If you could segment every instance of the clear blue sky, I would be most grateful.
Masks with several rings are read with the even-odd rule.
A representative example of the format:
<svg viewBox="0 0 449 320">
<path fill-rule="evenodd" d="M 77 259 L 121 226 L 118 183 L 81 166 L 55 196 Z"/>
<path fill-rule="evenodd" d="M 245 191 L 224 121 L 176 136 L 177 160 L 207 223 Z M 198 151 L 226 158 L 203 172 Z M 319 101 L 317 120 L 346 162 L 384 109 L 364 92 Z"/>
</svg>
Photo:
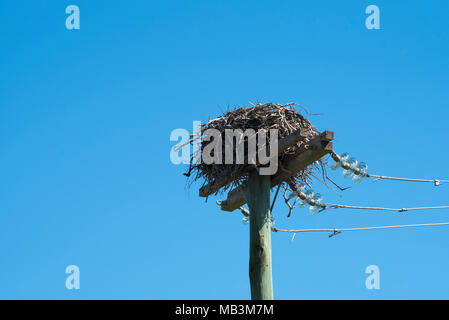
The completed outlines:
<svg viewBox="0 0 449 320">
<path fill-rule="evenodd" d="M 193 121 L 218 116 L 225 107 L 254 101 L 297 102 L 322 115 L 309 119 L 321 130 L 335 130 L 335 151 L 347 152 L 368 163 L 371 173 L 422 178 L 449 178 L 447 162 L 449 155 L 449 6 L 446 1 L 256 1 L 39 1 L 25 2 L 4 1 L 0 2 L 0 298 L 74 299 L 250 299 L 248 275 L 249 228 L 241 223 L 241 214 L 220 212 L 213 197 L 207 202 L 197 196 L 198 183 L 188 190 L 183 173 L 187 167 L 170 164 L 170 132 L 177 127 L 190 129 Z M 344 233 L 329 239 L 326 233 L 298 234 L 292 244 L 288 234 L 272 234 L 275 299 L 384 299 L 449 298 L 449 227 L 428 228 Z M 339 171 L 332 176 L 342 184 L 354 186 L 340 195 L 318 184 L 314 187 L 323 194 L 325 201 L 359 205 L 406 207 L 449 204 L 449 185 L 418 184 L 382 181 L 357 185 L 344 181 Z M 300 228 L 369 226 L 449 221 L 449 210 L 399 214 L 337 210 L 313 216 L 305 209 L 297 209 L 291 219 L 285 219 L 287 211 L 280 201 L 274 209 L 278 227 Z M 81 290 L 65 289 L 65 267 L 74 264 L 81 268 Z M 80 6 L 81 30 L 65 29 L 65 8 L 72 3 Z M 381 30 L 365 29 L 365 8 L 372 3 L 380 7 Z M 365 267 L 374 264 L 381 268 L 380 290 L 365 289 Z"/>
</svg>

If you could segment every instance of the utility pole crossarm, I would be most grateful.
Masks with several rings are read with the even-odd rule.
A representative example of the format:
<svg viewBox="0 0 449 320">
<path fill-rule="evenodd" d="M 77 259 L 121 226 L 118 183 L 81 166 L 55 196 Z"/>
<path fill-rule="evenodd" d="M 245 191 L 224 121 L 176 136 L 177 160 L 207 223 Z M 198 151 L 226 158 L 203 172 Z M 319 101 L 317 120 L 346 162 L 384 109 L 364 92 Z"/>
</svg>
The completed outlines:
<svg viewBox="0 0 449 320">
<path fill-rule="evenodd" d="M 333 150 L 332 140 L 334 139 L 334 135 L 332 131 L 326 131 L 315 137 L 305 146 L 290 156 L 289 155 L 283 170 L 281 170 L 271 178 L 271 188 L 286 180 L 298 172 L 304 169 L 327 154 L 331 153 Z M 239 186 L 228 193 L 227 199 L 220 204 L 222 211 L 233 211 L 243 206 L 246 202 L 246 187 L 242 186 Z"/>
<path fill-rule="evenodd" d="M 281 139 L 278 144 L 278 152 L 276 156 L 280 154 L 300 141 L 304 141 L 310 133 L 309 130 L 300 130 L 300 129 Z M 228 184 L 238 177 L 234 177 L 234 179 L 228 177 L 223 179 L 217 180 L 214 182 L 206 185 L 200 188 L 199 193 L 199 197 L 207 197 L 212 194 L 216 193 L 219 189 Z M 269 160 L 268 156 L 267 158 L 262 160 L 263 163 L 267 163 Z M 252 165 L 248 165 L 247 168 L 248 172 L 252 169 Z M 267 152 L 260 152 L 265 155 Z M 260 163 L 256 163 L 256 165 L 260 165 Z"/>
</svg>

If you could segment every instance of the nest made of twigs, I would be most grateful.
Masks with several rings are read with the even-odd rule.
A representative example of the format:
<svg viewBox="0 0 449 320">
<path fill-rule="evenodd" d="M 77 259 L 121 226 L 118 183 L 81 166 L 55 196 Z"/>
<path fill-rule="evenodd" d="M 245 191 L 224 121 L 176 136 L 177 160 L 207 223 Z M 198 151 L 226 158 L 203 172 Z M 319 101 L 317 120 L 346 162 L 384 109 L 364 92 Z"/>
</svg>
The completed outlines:
<svg viewBox="0 0 449 320">
<path fill-rule="evenodd" d="M 231 182 L 219 190 L 222 192 L 239 185 L 247 180 L 248 168 L 246 164 L 205 164 L 204 162 L 196 163 L 195 159 L 199 159 L 205 146 L 213 141 L 202 142 L 201 138 L 206 129 L 217 129 L 224 137 L 225 129 L 239 129 L 243 131 L 250 129 L 257 131 L 261 129 L 268 131 L 271 129 L 277 129 L 279 140 L 300 129 L 305 130 L 308 134 L 308 138 L 295 144 L 278 155 L 279 170 L 282 170 L 284 158 L 287 154 L 291 154 L 295 152 L 312 138 L 320 133 L 307 119 L 296 110 L 296 106 L 307 112 L 305 109 L 295 103 L 291 103 L 283 105 L 270 103 L 259 104 L 249 107 L 239 107 L 227 112 L 221 116 L 201 125 L 199 132 L 191 136 L 190 144 L 199 143 L 199 147 L 196 153 L 192 157 L 188 172 L 184 174 L 190 178 L 190 183 L 196 181 L 202 181 L 203 186 L 225 178 L 230 178 Z M 301 181 L 308 184 L 312 179 L 311 175 L 313 170 L 319 167 L 315 165 L 312 165 L 307 168 L 297 173 L 292 177 L 293 181 Z M 225 139 L 222 139 L 223 147 L 224 148 Z"/>
</svg>

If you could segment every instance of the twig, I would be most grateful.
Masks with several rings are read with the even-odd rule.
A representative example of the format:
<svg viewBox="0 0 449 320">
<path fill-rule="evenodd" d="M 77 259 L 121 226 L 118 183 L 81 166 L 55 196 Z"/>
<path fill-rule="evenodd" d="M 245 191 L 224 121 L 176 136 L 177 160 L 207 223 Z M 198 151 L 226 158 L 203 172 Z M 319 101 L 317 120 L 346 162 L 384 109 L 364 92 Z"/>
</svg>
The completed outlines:
<svg viewBox="0 0 449 320">
<path fill-rule="evenodd" d="M 271 213 L 272 213 L 275 202 L 280 188 L 281 184 L 279 184 L 277 189 L 273 200 L 271 205 L 270 212 Z"/>
</svg>

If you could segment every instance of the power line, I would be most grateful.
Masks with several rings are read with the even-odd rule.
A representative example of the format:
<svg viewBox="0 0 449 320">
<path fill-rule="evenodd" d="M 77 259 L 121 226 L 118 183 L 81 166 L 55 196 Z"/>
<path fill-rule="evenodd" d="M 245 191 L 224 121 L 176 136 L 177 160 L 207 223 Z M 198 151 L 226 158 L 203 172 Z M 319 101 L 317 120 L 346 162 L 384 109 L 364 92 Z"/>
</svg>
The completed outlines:
<svg viewBox="0 0 449 320">
<path fill-rule="evenodd" d="M 373 210 L 380 210 L 389 211 L 402 212 L 420 210 L 442 209 L 449 209 L 449 206 L 437 206 L 425 207 L 403 208 L 393 208 L 375 207 L 353 206 L 344 205 L 332 204 L 325 204 L 326 207 L 322 210 L 331 209 L 343 208 L 352 209 Z"/>
<path fill-rule="evenodd" d="M 442 223 L 437 223 L 419 224 L 397 225 L 370 227 L 345 228 L 311 229 L 299 229 L 295 230 L 291 229 L 279 229 L 275 227 L 271 227 L 273 232 L 282 232 L 293 233 L 292 241 L 296 233 L 313 232 L 332 232 L 329 237 L 336 235 L 344 231 L 359 231 L 372 230 L 387 229 L 400 228 L 415 227 L 436 226 L 440 226 L 449 225 L 449 222 L 444 222 Z"/>
<path fill-rule="evenodd" d="M 365 206 L 355 206 L 335 204 L 325 203 L 321 202 L 320 196 L 318 196 L 319 199 L 314 198 L 313 195 L 308 195 L 302 191 L 306 186 L 299 187 L 294 184 L 290 184 L 290 186 L 293 191 L 287 199 L 284 195 L 285 202 L 289 205 L 290 209 L 292 209 L 291 205 L 287 201 L 293 197 L 298 197 L 305 203 L 309 204 L 312 208 L 316 208 L 316 211 L 311 212 L 316 213 L 321 212 L 327 209 L 335 209 L 342 208 L 351 209 L 374 210 L 379 210 L 401 212 L 421 210 L 440 209 L 449 209 L 449 206 L 435 206 L 421 207 L 405 208 L 407 207 L 399 208 L 373 207 Z"/>
<path fill-rule="evenodd" d="M 366 167 L 354 167 L 348 162 L 346 160 L 348 156 L 347 154 L 343 157 L 332 151 L 331 155 L 332 159 L 338 164 L 334 167 L 336 168 L 341 167 L 346 170 L 350 170 L 356 176 L 372 178 L 376 179 L 373 181 L 382 180 L 394 180 L 398 181 L 419 182 L 432 182 L 435 186 L 439 186 L 443 183 L 449 183 L 449 180 L 435 179 L 423 179 L 409 178 L 405 178 L 386 176 L 380 175 L 370 174 L 366 171 Z"/>
<path fill-rule="evenodd" d="M 422 179 L 402 178 L 386 176 L 376 175 L 371 174 L 367 174 L 366 177 L 376 178 L 374 181 L 386 179 L 391 180 L 403 181 L 414 182 L 433 182 L 435 186 L 438 186 L 442 184 L 443 183 L 448 183 L 449 181 L 449 180 L 431 179 Z"/>
</svg>

